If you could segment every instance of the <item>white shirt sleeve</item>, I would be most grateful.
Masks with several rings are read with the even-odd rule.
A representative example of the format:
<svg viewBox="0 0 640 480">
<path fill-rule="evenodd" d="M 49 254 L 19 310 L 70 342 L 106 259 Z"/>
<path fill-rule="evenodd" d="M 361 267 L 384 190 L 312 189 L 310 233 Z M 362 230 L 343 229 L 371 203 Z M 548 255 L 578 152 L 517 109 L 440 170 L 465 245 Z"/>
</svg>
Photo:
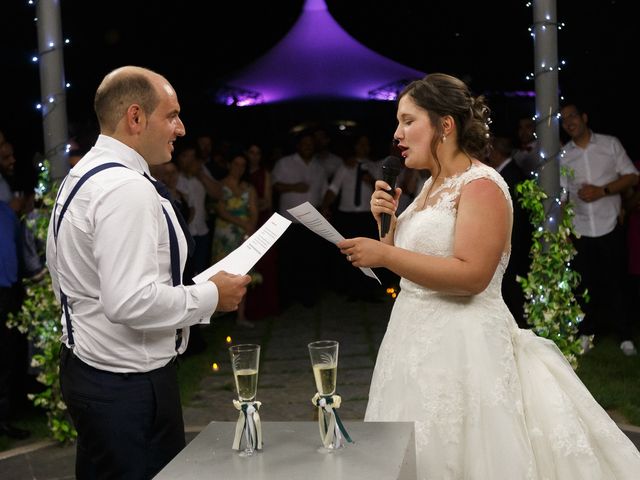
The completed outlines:
<svg viewBox="0 0 640 480">
<path fill-rule="evenodd" d="M 342 188 L 344 180 L 346 173 L 346 166 L 340 166 L 337 170 L 333 178 L 331 183 L 328 188 L 330 190 L 335 194 L 338 195 Z"/>
<path fill-rule="evenodd" d="M 633 174 L 638 174 L 638 171 L 627 154 L 625 150 L 620 142 L 616 137 L 612 137 L 612 153 L 615 160 L 617 173 L 622 176 L 622 175 Z"/>
</svg>

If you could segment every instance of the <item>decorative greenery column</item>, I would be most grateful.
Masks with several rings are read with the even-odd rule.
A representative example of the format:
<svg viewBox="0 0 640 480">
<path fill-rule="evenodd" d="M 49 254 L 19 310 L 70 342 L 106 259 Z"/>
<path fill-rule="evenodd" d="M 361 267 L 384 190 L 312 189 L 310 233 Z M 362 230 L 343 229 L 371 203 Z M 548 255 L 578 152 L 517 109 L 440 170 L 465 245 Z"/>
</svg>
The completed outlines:
<svg viewBox="0 0 640 480">
<path fill-rule="evenodd" d="M 573 232 L 572 220 L 574 215 L 571 203 L 554 200 L 560 205 L 560 218 L 555 230 L 546 228 L 548 220 L 545 207 L 548 197 L 535 178 L 520 183 L 516 188 L 522 206 L 530 212 L 530 220 L 534 227 L 533 239 L 530 256 L 532 260 L 529 272 L 526 278 L 518 277 L 525 294 L 525 314 L 527 321 L 537 335 L 553 340 L 574 368 L 577 368 L 577 356 L 583 353 L 582 346 L 577 333 L 577 325 L 583 319 L 584 314 L 573 292 L 578 288 L 581 276 L 570 267 L 576 252 L 571 239 Z M 588 301 L 588 295 L 586 291 L 581 295 Z"/>
<path fill-rule="evenodd" d="M 32 358 L 31 365 L 39 371 L 37 381 L 45 386 L 42 392 L 28 395 L 34 404 L 46 410 L 50 432 L 53 438 L 61 442 L 72 440 L 78 435 L 69 420 L 66 407 L 62 397 L 59 381 L 59 360 L 61 329 L 61 306 L 55 297 L 50 276 L 47 272 L 36 280 L 25 280 L 26 296 L 20 311 L 17 315 L 10 315 L 8 326 L 19 330 L 31 341 L 36 352 Z M 51 188 L 49 177 L 49 161 L 44 161 L 41 165 L 39 184 L 36 201 L 38 202 L 37 214 L 28 226 L 42 245 L 46 245 L 48 226 L 57 188 Z"/>
</svg>

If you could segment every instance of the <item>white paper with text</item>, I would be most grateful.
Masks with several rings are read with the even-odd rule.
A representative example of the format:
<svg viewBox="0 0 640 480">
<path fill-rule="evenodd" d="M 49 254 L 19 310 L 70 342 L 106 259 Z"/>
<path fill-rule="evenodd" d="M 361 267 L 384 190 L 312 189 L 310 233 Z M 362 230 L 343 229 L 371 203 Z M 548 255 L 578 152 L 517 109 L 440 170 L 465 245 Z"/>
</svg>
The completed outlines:
<svg viewBox="0 0 640 480">
<path fill-rule="evenodd" d="M 326 219 L 312 204 L 306 202 L 293 208 L 287 210 L 295 219 L 315 233 L 325 239 L 335 244 L 345 239 Z M 371 268 L 359 267 L 364 274 L 376 280 L 382 284 Z"/>
<path fill-rule="evenodd" d="M 275 212 L 257 231 L 246 240 L 240 246 L 218 262 L 193 278 L 194 284 L 203 283 L 220 271 L 225 271 L 229 273 L 242 275 L 247 274 L 250 270 L 258 261 L 273 245 L 289 226 L 292 222 Z"/>
</svg>

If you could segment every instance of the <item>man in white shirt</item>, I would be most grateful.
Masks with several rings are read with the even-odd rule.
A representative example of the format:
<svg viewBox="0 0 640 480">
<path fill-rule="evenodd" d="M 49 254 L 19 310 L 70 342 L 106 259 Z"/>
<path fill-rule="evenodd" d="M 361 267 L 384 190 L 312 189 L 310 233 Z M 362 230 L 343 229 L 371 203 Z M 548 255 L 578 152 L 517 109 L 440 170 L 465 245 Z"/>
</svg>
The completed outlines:
<svg viewBox="0 0 640 480">
<path fill-rule="evenodd" d="M 571 178 L 561 177 L 562 186 L 568 191 L 569 198 L 574 204 L 574 229 L 579 236 L 574 242 L 577 252 L 573 265 L 582 278 L 581 287 L 589 289 L 590 301 L 582 306 L 586 316 L 579 327 L 585 349 L 589 347 L 587 336 L 613 328 L 621 341 L 620 347 L 625 355 L 636 355 L 636 350 L 631 338 L 631 327 L 627 309 L 623 282 L 626 251 L 622 228 L 619 223 L 621 204 L 620 193 L 638 183 L 638 172 L 616 137 L 594 133 L 587 127 L 588 117 L 574 104 L 567 104 L 561 108 L 561 125 L 571 139 L 565 146 L 560 159 L 561 165 L 573 171 Z"/>
<path fill-rule="evenodd" d="M 163 186 L 154 184 L 148 166 L 170 161 L 175 139 L 185 134 L 176 93 L 165 78 L 147 69 L 127 65 L 106 75 L 96 93 L 94 106 L 102 132 L 94 147 L 69 174 L 61 186 L 51 217 L 47 246 L 47 259 L 55 291 L 63 305 L 60 372 L 63 397 L 78 433 L 76 463 L 76 478 L 149 479 L 164 467 L 185 445 L 184 428 L 174 358 L 186 349 L 189 325 L 208 322 L 214 310 L 233 311 L 244 296 L 250 278 L 221 272 L 200 285 L 182 286 L 181 276 L 187 256 L 187 237 L 170 201 L 160 195 Z"/>
<path fill-rule="evenodd" d="M 211 262 L 211 246 L 212 238 L 207 221 L 206 199 L 208 195 L 217 200 L 222 197 L 221 183 L 213 178 L 203 165 L 203 160 L 197 156 L 196 146 L 188 143 L 179 148 L 176 156 L 180 172 L 178 183 L 178 189 L 184 192 L 187 196 L 189 205 L 193 210 L 193 216 L 189 224 L 189 230 L 195 241 L 195 250 L 192 258 L 193 272 L 194 276 L 208 268 Z"/>
<path fill-rule="evenodd" d="M 281 300 L 286 304 L 290 300 L 298 300 L 307 307 L 313 306 L 317 299 L 318 290 L 324 281 L 325 270 L 322 268 L 328 252 L 328 243 L 292 217 L 287 210 L 308 201 L 315 207 L 319 208 L 325 192 L 327 183 L 325 170 L 314 154 L 314 142 L 311 133 L 304 131 L 298 135 L 296 143 L 296 153 L 281 158 L 276 162 L 272 174 L 273 189 L 279 196 L 279 213 L 293 222 L 279 241 L 279 268 Z"/>
<path fill-rule="evenodd" d="M 378 239 L 378 232 L 377 225 L 370 211 L 370 201 L 376 178 L 381 178 L 380 167 L 370 159 L 370 144 L 369 137 L 363 134 L 356 138 L 344 163 L 337 170 L 324 196 L 321 211 L 324 216 L 329 217 L 333 215 L 332 222 L 336 228 L 345 238 L 364 237 Z M 331 284 L 342 292 L 346 292 L 349 301 L 358 300 L 377 301 L 383 292 L 378 290 L 378 284 L 347 262 L 343 256 L 332 256 L 335 260 L 333 267 L 334 273 Z M 336 200 L 338 204 L 334 211 L 332 206 Z"/>
<path fill-rule="evenodd" d="M 331 151 L 330 148 L 331 138 L 325 128 L 321 127 L 316 127 L 313 132 L 314 148 L 316 158 L 325 170 L 328 181 L 331 181 L 339 167 L 343 165 L 343 159 Z"/>
</svg>

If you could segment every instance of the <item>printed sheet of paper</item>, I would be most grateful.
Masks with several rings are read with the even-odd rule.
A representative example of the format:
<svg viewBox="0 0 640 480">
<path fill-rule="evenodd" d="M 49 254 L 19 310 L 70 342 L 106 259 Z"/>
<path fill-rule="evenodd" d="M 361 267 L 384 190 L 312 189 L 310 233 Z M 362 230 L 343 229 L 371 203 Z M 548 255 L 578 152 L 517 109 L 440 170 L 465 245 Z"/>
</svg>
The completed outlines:
<svg viewBox="0 0 640 480">
<path fill-rule="evenodd" d="M 315 207 L 308 202 L 304 202 L 296 207 L 286 210 L 302 224 L 318 235 L 335 244 L 345 239 L 326 219 Z M 358 267 L 364 274 L 376 280 L 382 284 L 371 268 Z"/>
<path fill-rule="evenodd" d="M 246 274 L 273 245 L 289 226 L 292 222 L 275 212 L 257 231 L 235 250 L 218 262 L 193 278 L 194 284 L 202 283 L 206 281 L 216 273 L 223 270 L 229 273 L 242 275 Z"/>
</svg>

